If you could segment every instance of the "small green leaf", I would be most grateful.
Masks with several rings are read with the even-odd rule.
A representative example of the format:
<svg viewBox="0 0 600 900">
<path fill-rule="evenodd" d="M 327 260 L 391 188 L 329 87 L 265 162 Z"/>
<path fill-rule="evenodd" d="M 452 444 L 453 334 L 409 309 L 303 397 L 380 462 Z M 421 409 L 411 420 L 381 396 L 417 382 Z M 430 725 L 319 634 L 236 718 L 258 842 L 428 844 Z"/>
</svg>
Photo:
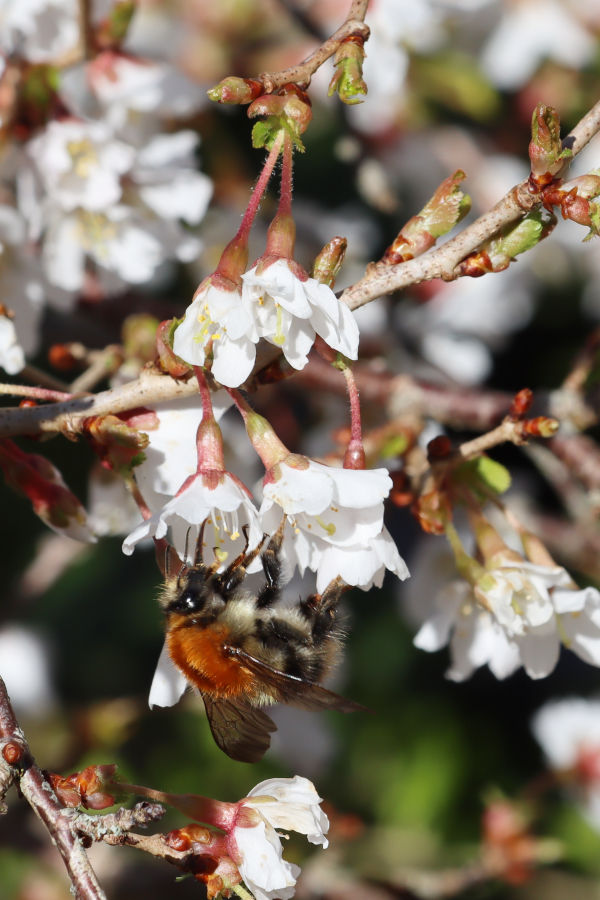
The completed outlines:
<svg viewBox="0 0 600 900">
<path fill-rule="evenodd" d="M 484 455 L 475 460 L 475 470 L 480 479 L 490 488 L 497 493 L 504 493 L 511 486 L 511 476 L 506 467 L 488 456 Z"/>
</svg>

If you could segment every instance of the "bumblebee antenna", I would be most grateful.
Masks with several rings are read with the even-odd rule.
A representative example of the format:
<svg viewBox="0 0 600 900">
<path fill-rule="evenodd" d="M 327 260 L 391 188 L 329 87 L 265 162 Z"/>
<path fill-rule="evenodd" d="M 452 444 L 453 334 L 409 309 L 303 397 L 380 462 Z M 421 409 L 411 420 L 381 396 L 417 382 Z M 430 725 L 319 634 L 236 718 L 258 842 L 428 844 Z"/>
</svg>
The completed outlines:
<svg viewBox="0 0 600 900">
<path fill-rule="evenodd" d="M 203 554 L 204 534 L 207 518 L 201 524 L 195 550 L 194 559 L 194 566 L 203 565 Z M 187 535 L 186 537 L 186 559 L 187 557 Z M 189 534 L 189 528 L 188 530 L 188 536 Z"/>
<path fill-rule="evenodd" d="M 186 531 L 185 543 L 183 561 L 185 566 L 187 565 L 188 557 L 189 543 L 189 539 L 191 528 L 191 524 Z"/>
</svg>

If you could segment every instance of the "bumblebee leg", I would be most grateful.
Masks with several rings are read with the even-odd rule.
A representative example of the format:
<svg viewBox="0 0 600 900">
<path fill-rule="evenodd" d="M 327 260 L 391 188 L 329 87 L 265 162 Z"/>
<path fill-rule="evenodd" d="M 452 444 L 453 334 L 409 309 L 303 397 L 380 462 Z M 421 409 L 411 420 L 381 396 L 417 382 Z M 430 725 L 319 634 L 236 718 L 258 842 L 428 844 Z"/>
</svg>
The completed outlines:
<svg viewBox="0 0 600 900">
<path fill-rule="evenodd" d="M 239 554 L 221 574 L 216 577 L 218 589 L 221 593 L 227 593 L 231 591 L 243 581 L 247 573 L 247 568 L 251 563 L 260 553 L 268 535 L 263 535 L 262 539 L 254 549 L 247 553 L 248 539 L 248 528 L 244 526 L 243 530 L 246 542 L 244 550 Z"/>
<path fill-rule="evenodd" d="M 271 538 L 261 557 L 265 578 L 265 585 L 259 590 L 256 601 L 257 608 L 265 608 L 271 605 L 278 599 L 280 592 L 281 570 L 281 563 L 279 555 L 282 543 L 286 518 L 284 517 L 277 531 Z"/>
<path fill-rule="evenodd" d="M 322 594 L 315 594 L 302 601 L 300 605 L 300 610 L 307 619 L 311 622 L 313 639 L 317 642 L 335 630 L 338 623 L 337 608 L 342 595 L 350 587 L 339 577 L 331 582 Z"/>
</svg>

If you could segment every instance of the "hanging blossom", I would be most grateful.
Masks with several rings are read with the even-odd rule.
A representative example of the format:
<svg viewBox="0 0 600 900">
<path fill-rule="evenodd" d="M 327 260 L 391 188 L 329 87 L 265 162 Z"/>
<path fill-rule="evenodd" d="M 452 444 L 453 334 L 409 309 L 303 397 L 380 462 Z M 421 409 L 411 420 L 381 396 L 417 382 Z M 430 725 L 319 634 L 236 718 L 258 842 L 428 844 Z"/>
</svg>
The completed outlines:
<svg viewBox="0 0 600 900">
<path fill-rule="evenodd" d="M 448 677 L 463 681 L 476 667 L 487 664 L 497 678 L 505 678 L 522 665 L 529 676 L 535 679 L 546 677 L 557 665 L 561 643 L 591 665 L 600 665 L 600 592 L 594 588 L 579 589 L 565 569 L 556 565 L 545 553 L 545 563 L 527 561 L 506 547 L 498 552 L 499 538 L 482 516 L 477 521 L 477 542 L 485 558 L 487 548 L 493 546 L 495 551 L 483 567 L 464 553 L 455 534 L 447 530 L 461 569 L 468 579 L 468 583 L 452 585 L 440 594 L 436 604 L 439 610 L 426 621 L 416 636 L 415 644 L 423 650 L 436 651 L 450 642 L 452 662 Z M 533 543 L 533 536 L 523 536 L 541 560 L 542 555 Z"/>
<path fill-rule="evenodd" d="M 438 594 L 435 601 L 436 612 L 423 625 L 414 639 L 415 647 L 428 652 L 438 651 L 448 644 L 450 650 L 451 664 L 446 673 L 446 677 L 454 681 L 462 681 L 470 677 L 475 669 L 487 665 L 496 678 L 503 679 L 512 674 L 521 664 L 519 650 L 516 644 L 510 641 L 505 632 L 490 613 L 478 604 L 471 586 L 465 581 L 455 581 L 444 587 Z"/>
<path fill-rule="evenodd" d="M 178 551 L 183 559 L 187 548 L 188 556 L 193 558 L 202 526 L 202 557 L 208 562 L 218 561 L 221 570 L 247 547 L 254 548 L 261 542 L 263 535 L 256 508 L 246 487 L 231 473 L 213 471 L 204 474 L 198 473 L 187 479 L 176 496 L 158 512 L 138 526 L 123 542 L 123 552 L 129 556 L 138 542 L 150 537 L 160 540 L 168 535 L 171 546 L 184 549 Z M 187 686 L 186 679 L 173 664 L 165 643 L 161 652 L 150 689 L 149 706 L 170 706 L 179 701 Z M 258 557 L 248 567 L 249 572 L 257 571 L 262 565 Z M 209 553 L 215 557 L 207 559 Z"/>
<path fill-rule="evenodd" d="M 600 830 L 600 700 L 589 700 L 578 697 L 571 697 L 545 704 L 532 719 L 532 731 L 543 751 L 551 769 L 555 771 L 561 782 L 569 789 L 580 804 L 585 818 L 595 829 Z"/>
<path fill-rule="evenodd" d="M 393 484 L 386 469 L 368 470 L 333 468 L 297 454 L 291 454 L 278 438 L 267 420 L 253 412 L 239 397 L 234 397 L 244 418 L 248 434 L 267 471 L 263 481 L 263 500 L 259 513 L 263 530 L 267 533 L 275 532 L 285 516 L 284 536 L 280 555 L 291 573 L 296 564 L 302 574 L 307 567 L 317 573 L 316 586 L 321 593 L 335 577 L 340 577 L 348 584 L 367 590 L 374 585 L 380 586 L 387 568 L 402 579 L 408 577 L 408 570 L 383 522 L 384 500 Z"/>
<path fill-rule="evenodd" d="M 256 355 L 256 345 L 249 337 L 252 327 L 252 321 L 241 301 L 241 291 L 237 284 L 224 276 L 216 272 L 203 281 L 195 293 L 192 302 L 186 311 L 182 322 L 176 329 L 173 342 L 173 352 L 191 365 L 202 366 L 206 363 L 207 349 L 212 357 L 211 372 L 217 382 L 228 387 L 236 387 L 243 383 L 251 373 Z"/>
<path fill-rule="evenodd" d="M 254 268 L 242 275 L 242 300 L 244 308 L 252 323 L 248 333 L 249 338 L 254 344 L 261 338 L 280 348 L 292 367 L 302 369 L 308 361 L 308 354 L 318 334 L 330 347 L 355 360 L 358 354 L 359 331 L 355 320 L 349 308 L 337 299 L 331 288 L 306 275 L 300 266 L 291 259 L 281 258 L 273 260 L 264 257 Z"/>
<path fill-rule="evenodd" d="M 320 807 L 321 800 L 313 784 L 307 778 L 295 777 L 267 779 L 254 787 L 245 798 L 236 803 L 227 803 L 192 794 L 177 795 L 139 786 L 120 783 L 120 789 L 128 789 L 153 800 L 173 806 L 195 821 L 220 829 L 223 834 L 217 834 L 208 828 L 191 824 L 166 835 L 167 843 L 177 849 L 192 849 L 195 855 L 212 860 L 212 866 L 206 866 L 207 875 L 198 873 L 197 878 L 205 882 L 209 898 L 237 893 L 236 887 L 242 880 L 256 900 L 291 900 L 301 868 L 284 860 L 281 832 L 294 831 L 305 836 L 310 843 L 327 847 L 328 818 Z"/>
<path fill-rule="evenodd" d="M 237 234 L 225 249 L 215 272 L 201 284 L 175 333 L 173 345 L 174 353 L 190 364 L 200 366 L 210 363 L 212 373 L 216 380 L 230 388 L 237 387 L 245 381 L 253 369 L 258 341 L 264 340 L 278 347 L 293 368 L 302 369 L 308 361 L 308 354 L 318 334 L 331 348 L 353 359 L 357 359 L 359 338 L 358 326 L 350 310 L 338 300 L 330 287 L 310 277 L 293 258 L 295 227 L 291 213 L 291 146 L 281 133 L 268 157 Z M 266 252 L 249 271 L 245 271 L 248 258 L 248 234 L 261 197 L 283 144 L 282 184 L 279 209 L 269 227 Z"/>
<path fill-rule="evenodd" d="M 310 781 L 299 776 L 289 779 L 269 779 L 258 784 L 238 806 L 237 823 L 229 834 L 232 857 L 236 862 L 244 882 L 257 900 L 285 900 L 292 897 L 300 868 L 283 860 L 283 849 L 278 830 L 295 831 L 306 836 L 309 842 L 327 847 L 328 843 L 326 836 L 330 823 L 320 807 L 321 799 Z"/>
</svg>

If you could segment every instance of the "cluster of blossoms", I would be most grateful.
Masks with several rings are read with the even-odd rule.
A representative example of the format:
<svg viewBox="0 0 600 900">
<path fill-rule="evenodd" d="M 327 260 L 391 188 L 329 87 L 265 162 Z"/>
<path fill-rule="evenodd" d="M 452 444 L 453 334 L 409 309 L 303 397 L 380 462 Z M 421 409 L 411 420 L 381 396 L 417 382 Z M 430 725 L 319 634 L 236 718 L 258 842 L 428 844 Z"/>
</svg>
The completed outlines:
<svg viewBox="0 0 600 900">
<path fill-rule="evenodd" d="M 459 568 L 466 580 L 448 583 L 436 597 L 437 612 L 423 624 L 415 639 L 416 646 L 427 651 L 435 651 L 449 643 L 452 661 L 447 676 L 457 682 L 469 677 L 477 667 L 487 665 L 498 679 L 506 678 L 522 666 L 531 678 L 545 678 L 557 665 L 561 645 L 571 650 L 590 665 L 600 666 L 600 592 L 594 587 L 579 589 L 565 569 L 557 565 L 533 535 L 526 533 L 521 535 L 527 558 L 507 547 L 485 517 L 475 516 L 475 533 L 479 551 L 484 561 L 483 565 L 467 555 L 453 529 L 447 531 L 453 547 Z"/>
<path fill-rule="evenodd" d="M 167 261 L 191 262 L 198 254 L 202 244 L 181 225 L 198 225 L 205 213 L 212 191 L 211 181 L 196 168 L 198 137 L 194 131 L 165 132 L 164 118 L 190 114 L 204 102 L 201 90 L 168 62 L 145 59 L 126 43 L 122 8 L 91 4 L 91 40 L 98 43 L 88 62 L 83 60 L 79 5 L 73 0 L 32 0 L 22 3 L 8 2 L 0 13 L 0 50 L 4 57 L 2 123 L 4 144 L 0 172 L 3 189 L 0 207 L 0 282 L 4 306 L 12 315 L 0 319 L 0 366 L 13 375 L 23 367 L 25 355 L 36 351 L 39 315 L 47 302 L 65 311 L 83 296 L 99 297 L 121 293 L 131 285 L 148 284 Z M 140 17 L 133 3 L 128 13 L 134 22 Z M 28 99 L 34 94 L 39 99 L 36 107 Z"/>
</svg>

